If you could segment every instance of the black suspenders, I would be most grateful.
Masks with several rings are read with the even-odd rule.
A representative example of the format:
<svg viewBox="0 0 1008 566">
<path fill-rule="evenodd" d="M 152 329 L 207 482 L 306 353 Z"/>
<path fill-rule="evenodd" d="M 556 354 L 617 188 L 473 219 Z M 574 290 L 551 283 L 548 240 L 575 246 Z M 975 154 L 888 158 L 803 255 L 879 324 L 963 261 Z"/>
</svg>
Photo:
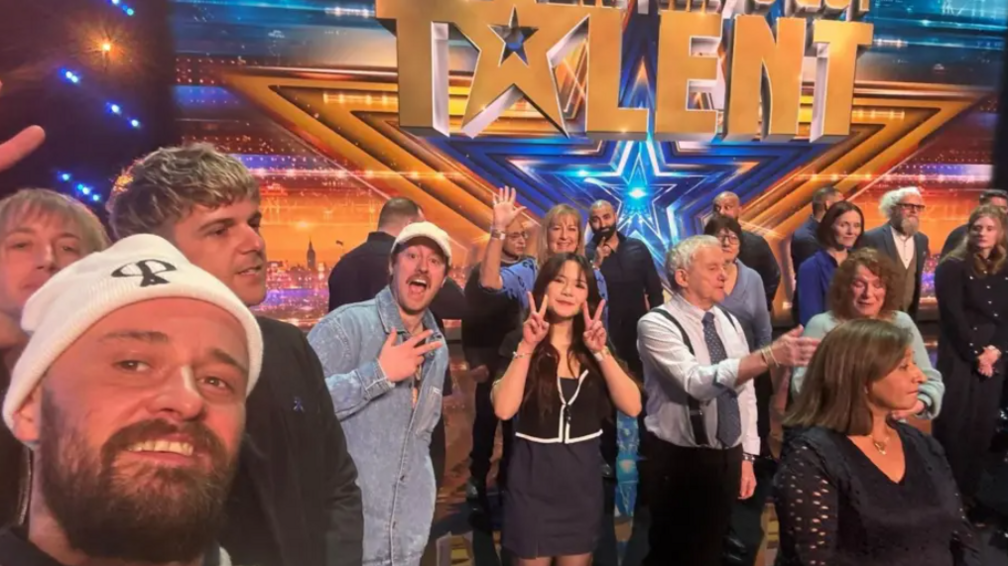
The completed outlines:
<svg viewBox="0 0 1008 566">
<path fill-rule="evenodd" d="M 690 422 L 693 430 L 694 440 L 698 446 L 710 446 L 709 438 L 707 434 L 703 411 L 701 403 L 687 393 L 687 404 Z M 672 314 L 665 310 L 660 308 L 654 308 L 649 312 L 661 315 L 674 324 L 679 331 L 685 346 L 686 346 L 691 354 L 695 356 L 695 352 L 690 339 L 684 328 L 681 324 Z M 733 328 L 737 329 L 735 321 L 731 314 L 719 305 L 715 306 L 724 313 L 732 324 Z"/>
</svg>

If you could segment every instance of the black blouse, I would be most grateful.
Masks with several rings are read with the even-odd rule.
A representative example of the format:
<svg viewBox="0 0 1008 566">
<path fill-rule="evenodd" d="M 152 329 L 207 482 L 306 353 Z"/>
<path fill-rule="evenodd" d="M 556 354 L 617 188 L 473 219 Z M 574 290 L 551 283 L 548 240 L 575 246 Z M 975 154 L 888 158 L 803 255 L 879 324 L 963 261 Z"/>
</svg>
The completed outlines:
<svg viewBox="0 0 1008 566">
<path fill-rule="evenodd" d="M 955 350 L 963 360 L 973 363 L 986 347 L 991 345 L 1008 354 L 1008 282 L 1008 268 L 982 278 L 974 274 L 968 263 L 959 259 L 949 258 L 939 264 L 935 273 L 935 289 L 941 320 L 941 339 L 950 341 Z"/>
<path fill-rule="evenodd" d="M 574 444 L 599 438 L 602 434 L 602 426 L 607 410 L 611 412 L 609 405 L 609 393 L 604 377 L 597 372 L 585 369 L 577 379 L 556 377 L 557 395 L 545 411 L 541 410 L 534 394 L 523 401 L 514 419 L 514 429 L 517 437 L 534 442 L 550 444 Z M 501 347 L 501 355 L 511 358 L 521 340 L 522 330 L 509 333 Z M 498 379 L 506 372 L 507 364 L 502 364 Z M 526 382 L 526 395 L 529 386 Z"/>
<path fill-rule="evenodd" d="M 893 482 L 879 469 L 845 435 L 819 427 L 805 431 L 788 446 L 774 482 L 775 504 L 780 525 L 780 547 L 776 564 L 782 566 L 814 565 L 833 566 L 980 566 L 980 558 L 973 533 L 963 514 L 955 482 L 941 446 L 933 439 L 907 425 L 897 423 L 896 428 L 902 442 L 906 461 L 906 473 L 900 482 Z"/>
</svg>

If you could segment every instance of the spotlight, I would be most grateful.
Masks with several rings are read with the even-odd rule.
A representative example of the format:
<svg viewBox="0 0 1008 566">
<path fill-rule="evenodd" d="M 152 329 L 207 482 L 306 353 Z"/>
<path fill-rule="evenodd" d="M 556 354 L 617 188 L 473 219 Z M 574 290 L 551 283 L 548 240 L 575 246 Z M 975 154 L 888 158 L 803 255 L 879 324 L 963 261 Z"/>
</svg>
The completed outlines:
<svg viewBox="0 0 1008 566">
<path fill-rule="evenodd" d="M 77 190 L 80 192 L 85 195 L 90 195 L 92 190 L 91 187 L 88 186 L 82 183 L 77 185 Z"/>
<path fill-rule="evenodd" d="M 639 199 L 644 198 L 647 194 L 643 188 L 639 187 L 634 187 L 629 193 L 630 198 Z"/>
<path fill-rule="evenodd" d="M 72 176 L 68 173 L 62 173 L 58 176 L 63 182 L 67 182 L 71 180 Z"/>
<path fill-rule="evenodd" d="M 97 194 L 92 195 L 91 200 L 96 203 L 101 201 L 101 197 L 100 195 L 96 193 Z"/>
<path fill-rule="evenodd" d="M 138 129 L 141 127 L 141 123 L 136 119 L 132 119 L 131 121 L 130 119 L 130 124 L 133 128 Z"/>
<path fill-rule="evenodd" d="M 101 44 L 101 48 L 102 52 L 106 53 L 106 54 L 111 52 L 113 48 L 113 44 L 110 42 L 106 41 Z"/>
<path fill-rule="evenodd" d="M 118 115 L 121 114 L 121 108 L 118 104 L 112 103 L 110 103 L 108 107 L 110 111 L 114 114 Z"/>
</svg>

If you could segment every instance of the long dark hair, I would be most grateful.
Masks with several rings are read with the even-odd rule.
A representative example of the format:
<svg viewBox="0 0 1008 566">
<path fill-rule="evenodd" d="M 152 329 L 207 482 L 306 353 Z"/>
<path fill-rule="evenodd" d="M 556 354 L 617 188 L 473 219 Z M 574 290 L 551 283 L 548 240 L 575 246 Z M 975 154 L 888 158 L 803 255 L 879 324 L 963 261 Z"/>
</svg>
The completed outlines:
<svg viewBox="0 0 1008 566">
<path fill-rule="evenodd" d="M 533 402 L 543 415 L 552 410 L 554 400 L 558 398 L 557 373 L 559 369 L 560 355 L 551 342 L 552 328 L 549 334 L 536 348 L 533 353 L 526 382 L 524 402 Z M 582 308 L 587 308 L 590 316 L 594 313 L 601 300 L 593 267 L 584 256 L 574 253 L 562 253 L 551 256 L 540 268 L 532 292 L 536 305 L 542 304 L 548 285 L 556 279 L 568 262 L 576 263 L 584 276 L 588 289 L 587 304 Z M 582 387 L 605 387 L 599 365 L 582 338 L 586 328 L 583 317 L 580 313 L 573 318 L 572 342 L 568 352 L 568 361 L 577 360 L 582 372 L 586 370 L 590 373 Z M 547 312 L 547 322 L 552 323 L 551 315 Z M 605 411 L 605 416 L 609 416 L 610 408 Z"/>
</svg>

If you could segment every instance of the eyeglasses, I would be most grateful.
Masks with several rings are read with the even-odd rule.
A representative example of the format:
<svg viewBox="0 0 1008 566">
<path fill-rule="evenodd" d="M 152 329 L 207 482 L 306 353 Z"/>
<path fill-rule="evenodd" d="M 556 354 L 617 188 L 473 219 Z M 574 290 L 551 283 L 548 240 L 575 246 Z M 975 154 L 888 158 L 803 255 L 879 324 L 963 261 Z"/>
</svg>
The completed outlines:
<svg viewBox="0 0 1008 566">
<path fill-rule="evenodd" d="M 915 211 L 919 213 L 924 212 L 926 208 L 926 205 L 913 204 L 909 203 L 899 203 L 898 206 L 907 211 Z"/>
<path fill-rule="evenodd" d="M 520 239 L 528 239 L 529 235 L 529 232 L 516 232 L 514 233 L 508 233 L 506 236 L 507 239 L 512 241 Z"/>
<path fill-rule="evenodd" d="M 738 236 L 734 234 L 726 234 L 724 235 L 718 236 L 718 240 L 723 244 L 735 245 L 740 243 L 740 241 Z"/>
</svg>

